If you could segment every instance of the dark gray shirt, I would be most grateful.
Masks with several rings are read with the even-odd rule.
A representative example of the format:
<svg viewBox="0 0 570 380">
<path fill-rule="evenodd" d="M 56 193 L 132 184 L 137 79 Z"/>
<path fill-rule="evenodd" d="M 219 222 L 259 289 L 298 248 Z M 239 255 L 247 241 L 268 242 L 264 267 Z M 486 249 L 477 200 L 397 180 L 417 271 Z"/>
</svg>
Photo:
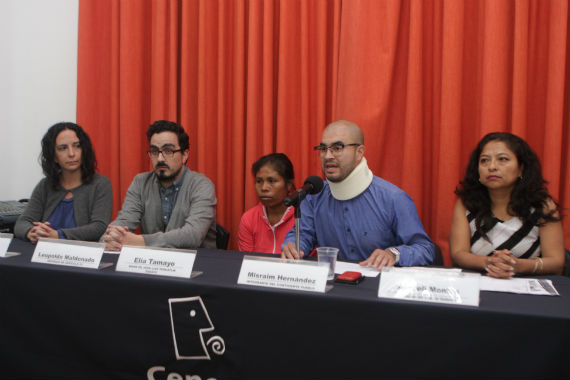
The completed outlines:
<svg viewBox="0 0 570 380">
<path fill-rule="evenodd" d="M 169 223 L 170 217 L 176 203 L 178 192 L 182 184 L 183 180 L 186 170 L 184 170 L 182 175 L 179 179 L 174 182 L 166 189 L 159 183 L 159 191 L 161 198 L 162 213 L 163 231 Z"/>
</svg>

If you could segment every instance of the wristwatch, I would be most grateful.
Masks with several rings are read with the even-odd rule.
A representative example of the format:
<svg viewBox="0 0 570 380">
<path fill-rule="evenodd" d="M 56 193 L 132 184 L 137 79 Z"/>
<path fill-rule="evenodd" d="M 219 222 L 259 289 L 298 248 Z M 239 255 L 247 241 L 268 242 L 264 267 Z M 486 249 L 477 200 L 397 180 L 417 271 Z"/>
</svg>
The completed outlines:
<svg viewBox="0 0 570 380">
<path fill-rule="evenodd" d="M 386 250 L 392 253 L 395 257 L 395 263 L 393 264 L 397 264 L 399 262 L 400 256 L 400 252 L 397 248 L 391 247 L 389 248 L 386 249 Z"/>
</svg>

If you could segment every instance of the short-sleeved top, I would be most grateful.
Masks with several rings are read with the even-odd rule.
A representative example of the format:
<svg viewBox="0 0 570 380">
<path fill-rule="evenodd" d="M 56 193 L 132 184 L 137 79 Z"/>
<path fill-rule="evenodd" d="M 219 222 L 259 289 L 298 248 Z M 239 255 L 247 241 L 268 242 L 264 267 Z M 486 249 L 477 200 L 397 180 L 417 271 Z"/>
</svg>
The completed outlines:
<svg viewBox="0 0 570 380">
<path fill-rule="evenodd" d="M 467 211 L 466 215 L 469 222 L 471 237 L 471 252 L 481 256 L 489 256 L 496 250 L 509 249 L 513 256 L 521 258 L 529 258 L 541 256 L 540 246 L 539 229 L 536 223 L 532 222 L 533 218 L 525 223 L 520 217 L 514 217 L 507 221 L 503 221 L 495 217 L 493 220 L 493 226 L 487 233 L 488 240 L 483 237 L 476 229 L 474 215 Z"/>
</svg>

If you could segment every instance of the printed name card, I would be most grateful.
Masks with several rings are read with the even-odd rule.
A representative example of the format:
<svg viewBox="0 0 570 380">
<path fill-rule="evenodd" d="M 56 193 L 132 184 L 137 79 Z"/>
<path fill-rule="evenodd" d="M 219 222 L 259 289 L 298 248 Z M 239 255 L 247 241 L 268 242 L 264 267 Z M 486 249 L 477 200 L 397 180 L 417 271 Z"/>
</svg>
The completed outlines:
<svg viewBox="0 0 570 380">
<path fill-rule="evenodd" d="M 251 256 L 244 256 L 238 280 L 238 284 L 250 285 L 295 290 L 320 292 L 325 293 L 329 264 L 309 261 L 292 260 Z"/>
<path fill-rule="evenodd" d="M 117 264 L 116 270 L 119 271 L 137 273 L 186 278 L 190 278 L 196 255 L 197 250 L 183 250 L 163 248 L 140 247 L 130 246 L 123 246 Z"/>
<path fill-rule="evenodd" d="M 428 302 L 466 305 L 479 307 L 479 282 L 482 275 L 475 273 L 467 273 L 437 269 L 431 270 L 428 268 L 400 268 L 393 267 L 382 269 L 378 297 Z"/>
<path fill-rule="evenodd" d="M 53 239 L 46 239 L 42 238 L 38 241 L 31 260 L 32 262 L 48 264 L 60 265 L 94 269 L 99 268 L 105 245 L 104 243 L 77 241 Z"/>
<path fill-rule="evenodd" d="M 0 233 L 0 257 L 8 257 L 11 255 L 7 255 L 7 251 L 13 237 L 13 234 L 7 233 Z"/>
</svg>

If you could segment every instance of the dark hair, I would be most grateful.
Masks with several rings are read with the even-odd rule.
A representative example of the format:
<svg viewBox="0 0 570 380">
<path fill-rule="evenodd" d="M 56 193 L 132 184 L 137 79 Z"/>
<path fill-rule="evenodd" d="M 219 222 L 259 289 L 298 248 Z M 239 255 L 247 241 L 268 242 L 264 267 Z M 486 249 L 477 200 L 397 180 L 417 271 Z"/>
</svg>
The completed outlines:
<svg viewBox="0 0 570 380">
<path fill-rule="evenodd" d="M 502 132 L 495 132 L 485 135 L 471 154 L 464 177 L 455 191 L 465 206 L 475 217 L 476 229 L 487 239 L 486 233 L 490 230 L 494 216 L 491 210 L 491 202 L 487 188 L 479 180 L 479 158 L 485 146 L 492 141 L 502 141 L 516 155 L 519 165 L 523 167 L 522 177 L 518 179 L 512 192 L 507 211 L 511 215 L 520 217 L 524 222 L 531 221 L 537 226 L 541 226 L 548 222 L 562 220 L 554 215 L 556 211 L 560 211 L 560 206 L 549 193 L 546 187 L 547 181 L 543 178 L 540 163 L 536 154 L 523 139 L 510 133 Z M 556 208 L 545 214 L 548 200 L 552 200 Z M 531 212 L 531 208 L 535 209 L 534 215 Z"/>
<path fill-rule="evenodd" d="M 159 120 L 151 124 L 148 129 L 146 133 L 149 144 L 151 139 L 154 134 L 164 132 L 171 132 L 175 133 L 178 137 L 178 141 L 180 148 L 183 152 L 189 149 L 189 137 L 182 126 L 174 122 L 165 120 Z"/>
<path fill-rule="evenodd" d="M 53 188 L 56 189 L 59 185 L 61 173 L 60 165 L 55 162 L 56 137 L 64 130 L 71 130 L 75 132 L 79 140 L 81 148 L 81 161 L 82 183 L 89 183 L 92 179 L 95 173 L 97 166 L 97 162 L 90 138 L 80 125 L 69 122 L 59 122 L 50 127 L 43 137 L 41 142 L 42 150 L 40 157 L 40 161 L 42 168 L 44 174 Z"/>
<path fill-rule="evenodd" d="M 294 189 L 294 171 L 293 166 L 289 158 L 285 154 L 281 153 L 273 153 L 263 156 L 255 162 L 252 166 L 252 173 L 255 178 L 258 171 L 265 165 L 269 165 L 284 179 L 285 183 L 292 184 Z"/>
</svg>

